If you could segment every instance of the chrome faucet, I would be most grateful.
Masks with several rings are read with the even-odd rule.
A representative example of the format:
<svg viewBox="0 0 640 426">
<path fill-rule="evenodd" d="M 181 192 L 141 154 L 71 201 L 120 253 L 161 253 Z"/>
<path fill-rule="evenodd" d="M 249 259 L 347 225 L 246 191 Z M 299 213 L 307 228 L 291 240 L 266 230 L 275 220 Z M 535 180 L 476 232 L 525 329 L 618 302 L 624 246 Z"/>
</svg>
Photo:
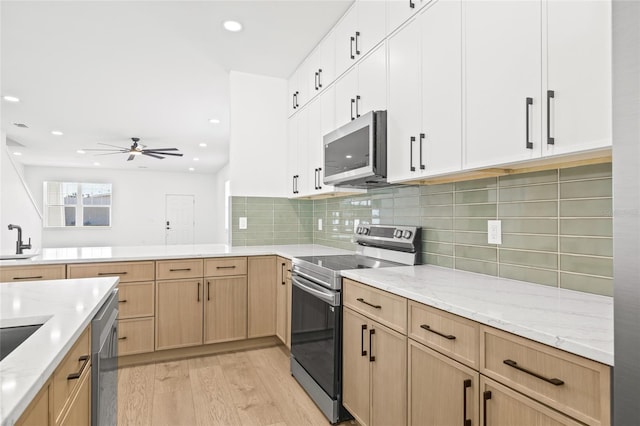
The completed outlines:
<svg viewBox="0 0 640 426">
<path fill-rule="evenodd" d="M 8 227 L 9 230 L 17 229 L 18 232 L 16 246 L 16 254 L 23 254 L 23 250 L 26 249 L 30 249 L 32 248 L 31 243 L 31 238 L 29 238 L 29 240 L 27 244 L 23 244 L 22 237 L 22 231 L 21 227 L 17 225 L 9 224 Z"/>
</svg>

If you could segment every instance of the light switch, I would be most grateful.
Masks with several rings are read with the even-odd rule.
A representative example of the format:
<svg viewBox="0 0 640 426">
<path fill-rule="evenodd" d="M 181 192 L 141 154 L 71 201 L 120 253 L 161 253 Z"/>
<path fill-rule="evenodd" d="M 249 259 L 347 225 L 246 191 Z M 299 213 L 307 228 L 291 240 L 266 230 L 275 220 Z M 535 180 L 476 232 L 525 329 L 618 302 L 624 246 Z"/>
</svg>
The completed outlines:
<svg viewBox="0 0 640 426">
<path fill-rule="evenodd" d="M 239 217 L 239 229 L 247 229 L 247 217 Z"/>
<path fill-rule="evenodd" d="M 502 244 L 501 231 L 501 220 L 488 220 L 488 244 Z"/>
</svg>

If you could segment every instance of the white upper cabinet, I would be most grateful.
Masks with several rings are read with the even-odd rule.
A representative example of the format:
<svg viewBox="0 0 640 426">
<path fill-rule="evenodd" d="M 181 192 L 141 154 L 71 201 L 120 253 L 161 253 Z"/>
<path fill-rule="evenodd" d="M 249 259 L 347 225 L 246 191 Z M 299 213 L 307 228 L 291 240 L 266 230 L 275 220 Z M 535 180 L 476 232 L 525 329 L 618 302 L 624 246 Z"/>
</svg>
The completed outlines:
<svg viewBox="0 0 640 426">
<path fill-rule="evenodd" d="M 549 100 L 545 102 L 544 111 L 549 104 L 550 109 L 543 117 L 543 155 L 551 155 L 610 146 L 612 137 L 611 120 L 611 101 L 612 97 L 611 76 L 611 3 L 607 1 L 575 1 L 553 0 L 546 3 L 547 11 L 546 65 L 547 79 L 545 95 Z"/>
<path fill-rule="evenodd" d="M 388 33 L 392 32 L 415 14 L 423 7 L 434 0 L 388 0 L 387 5 L 388 3 L 388 26 L 389 24 Z"/>
<path fill-rule="evenodd" d="M 296 194 L 297 177 L 300 173 L 298 166 L 298 127 L 299 115 L 294 115 L 287 120 L 287 150 L 286 155 L 287 179 L 285 183 L 287 190 L 287 194 L 293 198 Z"/>
<path fill-rule="evenodd" d="M 432 5 L 389 39 L 388 171 L 389 181 L 398 182 L 461 170 L 462 131 L 461 70 L 461 0 L 441 0 Z"/>
<path fill-rule="evenodd" d="M 351 69 L 336 82 L 336 104 L 335 125 L 339 127 L 369 111 L 376 110 L 383 110 L 387 108 L 386 83 L 386 55 L 385 44 L 381 44 L 355 67 Z"/>
<path fill-rule="evenodd" d="M 288 79 L 288 116 L 290 116 L 296 112 L 298 108 L 297 97 L 297 92 L 299 92 L 299 75 L 297 71 Z"/>
<path fill-rule="evenodd" d="M 338 77 L 359 60 L 386 37 L 386 3 L 382 0 L 357 0 L 354 4 L 335 27 L 335 57 L 336 77 Z"/>
<path fill-rule="evenodd" d="M 287 193 L 294 197 L 306 194 L 309 190 L 310 180 L 307 171 L 307 157 L 308 153 L 307 144 L 309 129 L 309 108 L 305 108 L 300 110 L 297 114 L 288 119 L 287 160 Z"/>
<path fill-rule="evenodd" d="M 466 24 L 465 31 L 466 132 L 464 168 L 473 168 L 490 166 L 537 158 L 541 156 L 541 110 L 543 101 L 541 87 L 541 11 L 542 5 L 541 1 L 522 0 L 518 1 L 468 1 L 464 3 Z"/>
</svg>

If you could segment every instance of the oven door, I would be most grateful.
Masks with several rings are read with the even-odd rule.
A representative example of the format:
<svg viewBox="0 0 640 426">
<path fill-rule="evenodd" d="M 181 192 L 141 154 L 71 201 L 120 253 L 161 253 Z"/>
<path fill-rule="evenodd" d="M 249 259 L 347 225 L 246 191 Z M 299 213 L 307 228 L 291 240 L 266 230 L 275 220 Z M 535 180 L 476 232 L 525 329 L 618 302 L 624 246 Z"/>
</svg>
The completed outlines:
<svg viewBox="0 0 640 426">
<path fill-rule="evenodd" d="M 291 346 L 291 353 L 294 358 L 329 396 L 334 400 L 338 397 L 341 386 L 340 380 L 341 360 L 341 308 L 340 293 L 323 287 L 293 272 L 292 277 Z"/>
</svg>

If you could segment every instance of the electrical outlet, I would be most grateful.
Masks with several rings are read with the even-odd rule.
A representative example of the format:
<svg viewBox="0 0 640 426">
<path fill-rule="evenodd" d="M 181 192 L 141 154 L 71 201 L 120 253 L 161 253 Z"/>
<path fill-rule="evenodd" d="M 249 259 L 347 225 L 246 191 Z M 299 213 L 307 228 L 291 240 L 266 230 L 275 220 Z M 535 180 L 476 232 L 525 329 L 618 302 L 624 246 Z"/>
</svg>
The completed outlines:
<svg viewBox="0 0 640 426">
<path fill-rule="evenodd" d="M 247 217 L 239 217 L 239 229 L 247 229 Z"/>
<path fill-rule="evenodd" d="M 488 244 L 502 244 L 501 231 L 501 220 L 488 220 Z"/>
<path fill-rule="evenodd" d="M 359 226 L 360 221 L 359 219 L 355 219 L 353 223 L 353 232 L 355 233 L 357 229 Z"/>
<path fill-rule="evenodd" d="M 318 231 L 322 231 L 322 225 L 323 227 L 322 220 L 320 217 L 318 220 Z"/>
</svg>

